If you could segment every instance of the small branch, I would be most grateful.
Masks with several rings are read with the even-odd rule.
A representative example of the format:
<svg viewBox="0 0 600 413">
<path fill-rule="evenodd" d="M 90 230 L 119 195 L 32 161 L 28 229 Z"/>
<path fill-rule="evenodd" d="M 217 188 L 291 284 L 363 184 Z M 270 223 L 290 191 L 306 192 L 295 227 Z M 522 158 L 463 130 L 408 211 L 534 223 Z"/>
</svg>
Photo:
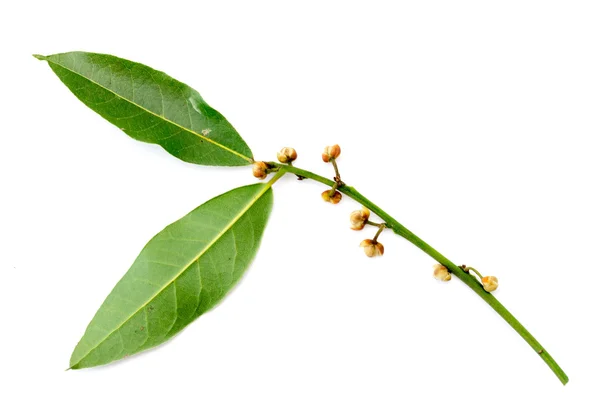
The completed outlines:
<svg viewBox="0 0 600 413">
<path fill-rule="evenodd" d="M 379 228 L 373 239 L 374 242 L 376 242 L 379 236 L 386 227 L 386 225 L 385 224 L 381 224 L 380 223 Z"/>
<path fill-rule="evenodd" d="M 493 295 L 485 291 L 475 277 L 468 273 L 468 267 L 463 269 L 455 264 L 409 230 L 351 186 L 344 185 L 338 188 L 339 191 L 353 199 L 373 212 L 385 221 L 387 227 L 416 246 L 444 266 L 478 295 L 508 323 L 534 350 L 555 374 L 564 385 L 569 381 L 568 377 L 556 362 L 533 336 Z M 282 172 L 289 172 L 301 177 L 311 179 L 330 187 L 334 186 L 335 182 L 306 170 L 286 165 L 279 164 Z"/>
<path fill-rule="evenodd" d="M 337 163 L 335 158 L 333 158 L 332 157 L 331 162 L 334 168 L 335 174 L 335 180 L 336 182 L 340 182 L 341 180 L 340 174 L 338 168 Z"/>
<path fill-rule="evenodd" d="M 388 226 L 384 223 L 378 223 L 368 220 L 364 223 L 367 225 L 369 225 L 379 227 L 383 225 L 385 227 L 387 227 Z"/>
<path fill-rule="evenodd" d="M 467 267 L 461 266 L 460 268 L 464 270 L 467 274 L 468 273 L 471 271 L 475 272 L 480 279 L 484 278 L 483 277 L 475 268 L 471 267 Z"/>
<path fill-rule="evenodd" d="M 334 196 L 337 189 L 339 185 L 338 182 L 335 182 L 332 187 L 332 188 L 329 193 L 329 196 L 332 197 Z"/>
</svg>

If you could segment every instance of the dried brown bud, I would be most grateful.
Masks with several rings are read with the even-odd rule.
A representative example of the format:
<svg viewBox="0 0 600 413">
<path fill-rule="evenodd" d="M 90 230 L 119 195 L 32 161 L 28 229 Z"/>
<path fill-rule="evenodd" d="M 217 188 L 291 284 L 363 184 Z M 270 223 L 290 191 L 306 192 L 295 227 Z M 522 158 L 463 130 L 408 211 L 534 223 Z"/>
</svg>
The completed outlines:
<svg viewBox="0 0 600 413">
<path fill-rule="evenodd" d="M 279 162 L 284 163 L 288 163 L 293 161 L 297 159 L 297 154 L 295 150 L 295 149 L 288 147 L 283 147 L 277 154 L 277 158 Z"/>
<path fill-rule="evenodd" d="M 438 263 L 433 266 L 434 269 L 433 276 L 437 279 L 441 281 L 448 281 L 451 279 L 451 275 L 446 267 L 441 264 Z"/>
<path fill-rule="evenodd" d="M 498 285 L 498 279 L 494 276 L 486 276 L 481 279 L 484 288 L 487 292 L 491 292 L 497 289 Z"/>
<path fill-rule="evenodd" d="M 253 164 L 253 174 L 256 178 L 260 179 L 264 179 L 267 175 L 268 167 L 266 163 L 261 161 L 258 161 Z"/>
<path fill-rule="evenodd" d="M 340 155 L 341 151 L 340 146 L 336 144 L 334 145 L 325 147 L 324 151 L 322 154 L 322 158 L 324 162 L 329 162 L 333 159 L 335 159 Z"/>
<path fill-rule="evenodd" d="M 331 190 L 325 190 L 321 195 L 323 200 L 330 203 L 335 204 L 339 203 L 342 198 L 342 194 L 340 192 L 336 191 L 334 193 L 332 197 L 330 194 Z"/>
<path fill-rule="evenodd" d="M 371 239 L 365 239 L 360 243 L 360 247 L 364 249 L 365 254 L 369 257 L 381 256 L 384 252 L 384 246 L 380 243 Z"/>
<path fill-rule="evenodd" d="M 363 206 L 361 210 L 353 211 L 350 215 L 351 229 L 356 230 L 362 230 L 365 226 L 370 216 L 370 211 Z"/>
</svg>

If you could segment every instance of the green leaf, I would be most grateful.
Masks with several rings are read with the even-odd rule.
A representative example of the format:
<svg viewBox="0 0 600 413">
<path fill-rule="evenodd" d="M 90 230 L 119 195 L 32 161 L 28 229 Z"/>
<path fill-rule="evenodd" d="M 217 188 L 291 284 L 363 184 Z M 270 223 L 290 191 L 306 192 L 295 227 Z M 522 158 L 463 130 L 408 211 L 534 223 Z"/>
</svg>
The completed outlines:
<svg viewBox="0 0 600 413">
<path fill-rule="evenodd" d="M 222 165 L 229 166 L 246 165 L 253 162 L 252 152 L 233 127 L 220 113 L 208 106 L 197 91 L 161 72 L 141 64 L 109 55 L 81 52 L 72 52 L 47 56 L 33 55 L 38 59 L 46 61 L 61 80 L 83 103 L 135 139 L 160 145 L 171 154 L 187 162 L 206 165 Z"/>
<path fill-rule="evenodd" d="M 275 179 L 266 184 L 256 184 L 238 188 L 212 199 L 194 210 L 184 217 L 168 226 L 149 241 L 131 267 L 110 293 L 90 323 L 72 355 L 70 365 L 74 369 L 90 367 L 108 363 L 161 344 L 173 336 L 198 317 L 212 308 L 233 288 L 249 265 L 257 250 L 272 206 L 272 192 L 270 188 Z"/>
</svg>

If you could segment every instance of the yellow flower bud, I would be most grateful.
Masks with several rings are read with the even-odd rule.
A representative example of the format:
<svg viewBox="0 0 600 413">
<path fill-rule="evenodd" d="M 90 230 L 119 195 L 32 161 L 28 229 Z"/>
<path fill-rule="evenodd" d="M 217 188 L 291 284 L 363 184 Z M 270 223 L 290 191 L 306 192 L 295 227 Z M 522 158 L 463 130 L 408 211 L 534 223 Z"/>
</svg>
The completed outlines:
<svg viewBox="0 0 600 413">
<path fill-rule="evenodd" d="M 481 279 L 484 288 L 487 292 L 491 292 L 497 289 L 498 285 L 498 279 L 494 276 L 486 276 Z"/>
<path fill-rule="evenodd" d="M 288 163 L 293 161 L 297 159 L 297 154 L 295 150 L 295 149 L 288 147 L 283 147 L 277 154 L 277 158 L 279 162 L 284 163 Z"/>
<path fill-rule="evenodd" d="M 253 164 L 253 174 L 256 178 L 260 179 L 264 179 L 267 175 L 268 167 L 265 162 L 259 161 L 258 161 Z"/>
<path fill-rule="evenodd" d="M 341 151 L 340 146 L 336 144 L 334 145 L 325 147 L 324 151 L 322 154 L 322 158 L 324 162 L 329 162 L 332 160 L 330 159 L 335 159 L 340 155 Z"/>
<path fill-rule="evenodd" d="M 336 191 L 334 193 L 332 197 L 330 194 L 331 190 L 325 190 L 321 195 L 323 200 L 330 203 L 335 204 L 339 203 L 342 198 L 342 194 L 340 192 Z"/>
<path fill-rule="evenodd" d="M 446 267 L 441 264 L 438 263 L 433 266 L 434 269 L 433 276 L 437 279 L 441 281 L 448 281 L 451 279 L 451 275 Z"/>
<path fill-rule="evenodd" d="M 365 254 L 369 257 L 381 256 L 384 252 L 384 246 L 380 243 L 371 239 L 365 239 L 360 243 L 360 247 L 364 249 Z"/>
<path fill-rule="evenodd" d="M 350 215 L 351 229 L 356 230 L 362 230 L 365 226 L 370 216 L 370 211 L 363 206 L 361 210 L 353 211 Z"/>
</svg>

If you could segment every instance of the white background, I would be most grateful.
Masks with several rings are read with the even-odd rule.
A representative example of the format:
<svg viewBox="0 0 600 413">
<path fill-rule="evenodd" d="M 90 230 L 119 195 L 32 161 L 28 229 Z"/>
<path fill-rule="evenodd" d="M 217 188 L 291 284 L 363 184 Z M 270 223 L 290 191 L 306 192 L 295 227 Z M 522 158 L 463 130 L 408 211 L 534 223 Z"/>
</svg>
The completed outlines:
<svg viewBox="0 0 600 413">
<path fill-rule="evenodd" d="M 598 197 L 600 121 L 600 12 L 597 1 L 310 2 L 258 1 L 136 2 L 95 1 L 4 2 L 1 13 L 0 279 L 0 410 L 4 412 L 48 411 L 81 412 L 161 411 L 244 412 L 598 411 L 599 361 L 598 315 L 600 203 Z M 527 326 L 569 374 L 571 381 L 565 388 L 517 334 L 458 279 L 442 284 L 431 277 L 432 260 L 406 241 L 384 232 L 385 256 L 368 260 L 357 245 L 373 231 L 350 232 L 347 215 L 358 206 L 348 198 L 335 207 L 320 200 L 321 185 L 286 177 L 275 186 L 275 206 L 259 253 L 240 286 L 219 306 L 162 347 L 105 367 L 65 372 L 71 351 L 98 307 L 146 242 L 161 228 L 217 194 L 254 181 L 248 168 L 215 168 L 184 164 L 157 147 L 134 141 L 81 104 L 32 53 L 49 54 L 76 50 L 108 53 L 145 63 L 193 86 L 234 124 L 259 159 L 272 160 L 280 146 L 294 146 L 299 154 L 297 165 L 331 177 L 331 169 L 319 159 L 324 145 L 338 143 L 343 148 L 339 163 L 344 178 L 456 263 L 467 263 L 501 280 L 496 296 Z"/>
</svg>

